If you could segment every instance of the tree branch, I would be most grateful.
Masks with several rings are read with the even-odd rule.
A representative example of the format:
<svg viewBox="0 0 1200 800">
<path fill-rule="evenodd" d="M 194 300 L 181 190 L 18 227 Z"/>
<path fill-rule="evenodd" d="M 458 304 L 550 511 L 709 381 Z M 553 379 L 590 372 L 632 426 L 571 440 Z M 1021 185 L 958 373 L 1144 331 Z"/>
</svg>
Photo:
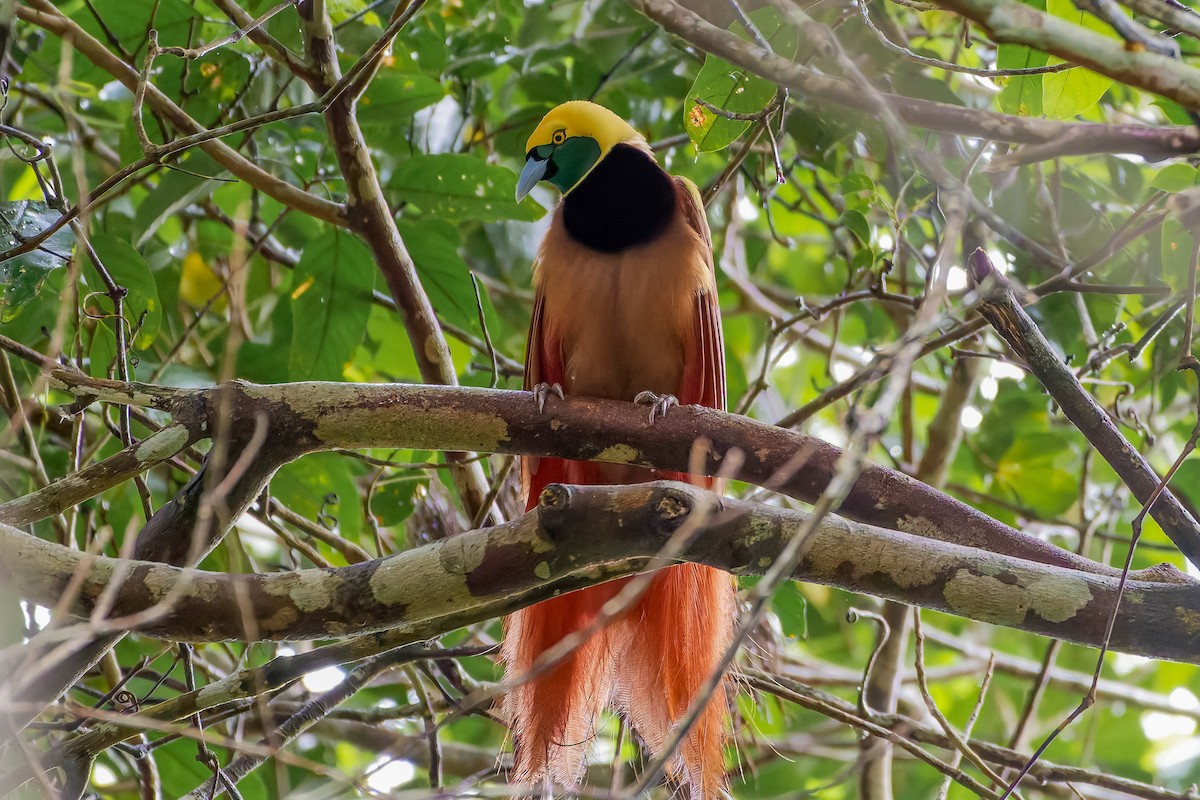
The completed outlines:
<svg viewBox="0 0 1200 800">
<path fill-rule="evenodd" d="M 836 696 L 777 675 L 752 670 L 738 676 L 754 689 L 779 696 L 803 707 L 866 731 L 887 730 L 906 741 L 925 744 L 949 750 L 955 745 L 944 732 L 927 727 L 920 721 L 901 714 L 876 714 L 865 720 L 853 705 Z M 1154 785 L 1096 772 L 1092 770 L 1040 761 L 1029 772 L 1043 782 L 1081 783 L 1109 789 L 1119 793 L 1119 797 L 1135 797 L 1150 800 L 1180 800 L 1186 795 Z M 966 744 L 983 759 L 1000 767 L 1015 768 L 1022 766 L 1028 758 L 1017 751 L 984 741 L 970 739 Z M 1076 791 L 1071 796 L 1082 796 Z"/>
<path fill-rule="evenodd" d="M 194 439 L 187 428 L 181 425 L 170 425 L 107 458 L 68 475 L 36 491 L 0 505 L 0 523 L 20 525 L 48 517 L 68 508 L 135 477 L 173 457 L 201 438 L 198 434 Z"/>
<path fill-rule="evenodd" d="M 1061 122 L 1002 114 L 891 94 L 882 95 L 901 121 L 921 129 L 1019 144 L 1048 144 L 1068 142 L 1070 147 L 1046 156 L 1103 153 L 1135 153 L 1153 161 L 1200 150 L 1200 131 L 1190 126 L 1159 127 Z M 780 57 L 715 26 L 672 0 L 628 0 L 631 6 L 669 32 L 756 75 L 791 90 L 813 102 L 825 102 L 872 115 L 873 103 L 849 81 L 832 77 Z M 1105 40 L 1118 50 L 1122 46 L 1115 40 Z M 1159 58 L 1178 67 L 1180 63 Z"/>
<path fill-rule="evenodd" d="M 333 569 L 247 575 L 182 570 L 160 564 L 94 557 L 0 525 L 0 575 L 25 601 L 53 605 L 79 570 L 86 573 L 72 613 L 88 616 L 111 580 L 120 580 L 110 620 L 94 624 L 104 628 L 129 627 L 146 634 L 188 641 L 247 640 L 247 613 L 257 638 L 268 640 L 312 639 L 406 628 L 419 629 L 422 638 L 504 614 L 551 596 L 638 572 L 696 508 L 713 508 L 686 546 L 683 559 L 726 569 L 738 575 L 762 574 L 808 518 L 807 513 L 725 498 L 686 484 L 661 482 L 623 487 L 549 487 L 535 510 L 512 522 L 440 541 L 384 559 Z M 1100 644 L 1118 583 L 1114 577 L 1079 572 L 830 517 L 816 526 L 793 578 L 879 596 L 969 618 L 1093 646 Z M 1127 584 L 1128 603 L 1113 632 L 1113 648 L 1149 657 L 1200 663 L 1200 592 L 1195 585 L 1132 581 Z"/>
<path fill-rule="evenodd" d="M 1118 81 L 1171 99 L 1190 109 L 1200 109 L 1200 71 L 1178 59 L 1151 52 L 1143 48 L 1129 47 L 1119 39 L 1110 38 L 1014 0 L 938 0 L 938 4 L 980 24 L 996 42 L 1022 44 L 1085 67 Z"/>
<path fill-rule="evenodd" d="M 214 0 L 214 4 L 237 26 L 238 30 L 243 33 L 263 52 L 273 60 L 283 65 L 293 74 L 302 80 L 311 88 L 319 94 L 322 90 L 320 76 L 285 46 L 267 32 L 264 25 L 255 24 L 256 20 L 234 0 Z"/>
<path fill-rule="evenodd" d="M 728 477 L 762 486 L 805 502 L 814 502 L 828 486 L 842 450 L 821 440 L 730 413 L 694 406 L 675 408 L 651 427 L 643 410 L 631 403 L 589 398 L 550 399 L 546 414 L 540 414 L 529 393 L 459 387 L 308 382 L 265 386 L 238 382 L 207 389 L 170 389 L 133 384 L 126 395 L 114 388 L 118 382 L 104 381 L 106 402 L 150 401 L 176 410 L 175 421 L 193 425 L 215 425 L 217 415 L 212 395 L 227 392 L 220 420 L 231 426 L 248 426 L 264 412 L 271 418 L 270 446 L 295 455 L 326 450 L 395 447 L 542 456 L 632 464 L 687 473 L 698 462 L 706 474 L 716 475 L 731 455 L 738 452 L 742 464 Z M 1119 571 L 1069 552 L 1010 527 L 949 496 L 898 471 L 868 463 L 838 512 L 856 521 L 1087 572 L 1117 576 Z M 50 385 L 90 399 L 101 382 L 60 370 L 50 374 Z M 1186 577 L 1167 564 L 1138 575 L 1143 580 L 1186 581 Z M 174 390 L 176 400 L 163 399 Z"/>
<path fill-rule="evenodd" d="M 1005 276 L 993 268 L 986 254 L 980 249 L 968 258 L 969 273 L 974 282 L 980 286 L 981 298 L 978 309 L 1029 368 L 1065 414 L 1110 465 L 1140 503 L 1144 504 L 1152 499 L 1161 480 L 1149 463 L 1124 436 L 1110 416 L 1083 387 L 1055 351 L 1015 297 L 1012 287 Z M 1200 525 L 1169 489 L 1163 489 L 1149 510 L 1171 540 L 1192 563 L 1200 566 Z"/>
<path fill-rule="evenodd" d="M 358 90 L 364 86 L 374 67 L 366 66 L 359 80 L 330 104 L 325 113 L 327 127 L 348 193 L 346 212 L 350 226 L 370 247 L 376 263 L 385 278 L 405 326 L 418 368 L 424 382 L 455 386 L 458 381 L 447 342 L 389 207 L 356 112 Z M 330 22 L 323 2 L 313 2 L 308 9 L 311 18 L 306 24 L 309 51 L 325 83 L 331 87 L 342 79 Z M 449 456 L 454 465 L 452 475 L 470 519 L 482 509 L 488 491 L 487 480 L 479 463 L 468 459 L 467 454 L 453 453 Z M 423 0 L 415 0 L 394 18 L 380 41 L 390 41 L 423 5 Z"/>
</svg>

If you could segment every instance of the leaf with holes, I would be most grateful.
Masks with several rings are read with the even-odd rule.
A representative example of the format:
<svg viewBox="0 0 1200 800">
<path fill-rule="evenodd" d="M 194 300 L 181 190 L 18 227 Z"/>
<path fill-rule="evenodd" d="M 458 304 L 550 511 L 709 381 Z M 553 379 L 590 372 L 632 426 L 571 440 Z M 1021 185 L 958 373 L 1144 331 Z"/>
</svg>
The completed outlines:
<svg viewBox="0 0 1200 800">
<path fill-rule="evenodd" d="M 37 295 L 50 272 L 65 265 L 69 259 L 74 245 L 74 235 L 69 227 L 63 226 L 34 250 L 0 262 L 0 323 L 12 321 L 20 311 L 23 305 Z M 51 226 L 60 216 L 59 212 L 43 202 L 37 201 L 0 202 L 0 252 L 6 251 L 30 239 Z"/>
<path fill-rule="evenodd" d="M 740 114 L 755 114 L 764 110 L 776 94 L 775 84 L 751 74 L 722 59 L 709 54 L 686 97 L 684 126 L 698 152 L 713 152 L 726 148 L 744 134 L 752 122 L 725 118 L 698 102 L 702 100 L 725 111 Z M 751 13 L 751 20 L 778 56 L 789 59 L 797 53 L 798 41 L 795 29 L 787 24 L 778 12 L 770 8 L 764 8 Z M 749 40 L 750 34 L 739 28 L 739 35 Z"/>
</svg>

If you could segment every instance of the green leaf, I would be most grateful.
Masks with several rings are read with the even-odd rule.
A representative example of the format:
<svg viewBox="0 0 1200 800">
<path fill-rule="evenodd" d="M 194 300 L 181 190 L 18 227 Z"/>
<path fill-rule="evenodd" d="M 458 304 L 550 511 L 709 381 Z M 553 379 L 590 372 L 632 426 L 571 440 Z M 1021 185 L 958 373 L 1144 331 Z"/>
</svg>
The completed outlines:
<svg viewBox="0 0 1200 800">
<path fill-rule="evenodd" d="M 840 215 L 839 224 L 843 226 L 857 237 L 862 244 L 869 245 L 870 241 L 870 226 L 866 218 L 861 212 L 854 210 L 847 210 Z"/>
<path fill-rule="evenodd" d="M 90 5 L 91 13 L 80 14 L 77 19 L 83 29 L 104 40 L 110 37 L 122 42 L 144 42 L 147 29 L 152 27 L 159 32 L 160 45 L 165 46 L 188 46 L 196 43 L 189 41 L 189 26 L 194 20 L 194 11 L 185 0 L 164 0 L 152 2 L 145 0 L 94 0 Z"/>
<path fill-rule="evenodd" d="M 1153 100 L 1151 104 L 1160 108 L 1163 112 L 1169 122 L 1178 125 L 1189 125 L 1193 124 L 1187 109 L 1181 105 L 1169 99 L 1160 97 Z"/>
<path fill-rule="evenodd" d="M 282 383 L 289 379 L 289 356 L 292 339 L 292 321 L 293 303 L 289 301 L 290 285 L 285 281 L 278 290 L 283 295 L 272 310 L 269 324 L 270 342 L 246 342 L 239 349 L 237 355 L 237 368 L 239 377 L 260 383 Z"/>
<path fill-rule="evenodd" d="M 271 493 L 289 508 L 336 531 L 350 541 L 357 541 L 362 531 L 362 517 L 358 488 L 354 477 L 353 462 L 344 456 L 331 453 L 318 453 L 307 456 L 282 467 L 271 481 Z"/>
<path fill-rule="evenodd" d="M 1113 83 L 1112 79 L 1081 67 L 1077 67 L 1066 71 L 1042 75 L 1042 110 L 1045 115 L 1057 119 L 1067 119 L 1083 113 L 1096 104 Z"/>
<path fill-rule="evenodd" d="M 1078 493 L 1078 479 L 1075 473 L 1078 468 L 1078 459 L 1068 442 L 1057 434 L 1046 432 L 1034 432 L 1017 438 L 996 466 L 995 479 L 998 484 L 1005 486 L 1018 501 L 1049 517 L 1063 513 L 1074 504 Z"/>
<path fill-rule="evenodd" d="M 457 326 L 481 333 L 474 291 L 467 265 L 458 252 L 459 238 L 457 229 L 447 223 L 437 220 L 418 222 L 402 218 L 396 222 L 404 241 L 416 265 L 422 285 L 439 317 Z"/>
<path fill-rule="evenodd" d="M 370 311 L 367 323 L 367 334 L 370 344 L 365 348 L 374 352 L 371 366 L 381 378 L 391 381 L 420 380 L 420 370 L 416 362 L 412 347 L 408 346 L 407 332 L 397 314 L 391 310 L 375 305 Z"/>
<path fill-rule="evenodd" d="M 196 788 L 212 777 L 212 771 L 197 759 L 197 743 L 185 737 L 154 750 L 156 765 L 161 778 L 163 795 L 170 797 L 182 797 Z"/>
<path fill-rule="evenodd" d="M 136 245 L 141 246 L 152 236 L 163 221 L 191 204 L 202 195 L 211 194 L 218 184 L 210 179 L 226 172 L 224 168 L 201 151 L 194 151 L 181 165 L 182 169 L 169 169 L 164 172 L 157 185 L 138 206 L 135 221 L 135 229 L 140 232 Z"/>
<path fill-rule="evenodd" d="M 997 98 L 998 106 L 1004 113 L 1039 117 L 1042 113 L 1042 83 L 1041 76 L 1018 76 L 996 79 L 1003 87 Z M 1007 44 L 999 44 L 997 51 L 996 65 L 998 69 L 1026 69 L 1045 66 L 1048 59 L 1046 54 L 1023 45 Z"/>
<path fill-rule="evenodd" d="M 291 296 L 293 325 L 288 373 L 291 380 L 340 380 L 345 365 L 362 339 L 371 304 L 375 273 L 375 266 L 370 252 L 360 240 L 341 231 L 333 230 L 319 236 L 308 245 L 295 269 L 294 286 Z"/>
<path fill-rule="evenodd" d="M 244 88 L 250 77 L 251 65 L 245 54 L 229 48 L 224 48 L 207 54 L 194 62 L 187 73 L 185 86 L 190 93 L 203 94 L 212 104 L 229 103 L 235 100 Z"/>
<path fill-rule="evenodd" d="M 371 510 L 381 527 L 392 527 L 405 521 L 414 510 L 417 488 L 428 485 L 428 476 L 418 476 L 407 479 L 394 479 L 380 485 L 371 495 Z"/>
<path fill-rule="evenodd" d="M 116 343 L 115 334 L 109 326 L 110 320 L 98 320 L 93 330 L 91 343 L 89 349 L 89 372 L 92 377 L 101 378 L 111 377 L 110 373 L 112 369 L 116 355 Z"/>
<path fill-rule="evenodd" d="M 1150 187 L 1164 191 L 1174 193 L 1186 190 L 1194 186 L 1200 185 L 1200 170 L 1188 164 L 1179 163 L 1170 165 L 1161 169 L 1150 182 Z"/>
<path fill-rule="evenodd" d="M 1042 116 L 1042 82 L 1040 76 L 1015 76 L 1009 79 L 997 97 L 1000 110 L 1005 113 L 1026 116 Z"/>
<path fill-rule="evenodd" d="M 772 607 L 778 617 L 782 631 L 786 636 L 794 638 L 805 638 L 808 631 L 807 614 L 807 602 L 801 591 L 798 582 L 786 581 L 779 586 L 772 598 Z"/>
<path fill-rule="evenodd" d="M 860 172 L 852 172 L 843 177 L 840 182 L 840 187 L 843 194 L 858 192 L 875 192 L 875 182 L 867 175 Z"/>
<path fill-rule="evenodd" d="M 1058 119 L 1066 119 L 1083 113 L 1096 104 L 1113 83 L 1111 78 L 1080 67 L 1060 72 L 1042 75 L 1042 111 L 1047 116 Z M 1047 0 L 1048 13 L 1105 36 L 1114 37 L 1114 33 L 1108 25 L 1095 16 L 1081 10 L 1070 0 Z M 1060 59 L 1051 59 L 1049 63 L 1062 63 Z"/>
<path fill-rule="evenodd" d="M 1175 291 L 1184 290 L 1188 284 L 1192 249 L 1194 245 L 1195 237 L 1200 236 L 1200 232 L 1186 229 L 1176 218 L 1172 217 L 1166 220 L 1161 228 L 1160 251 L 1162 270 L 1162 277 Z"/>
<path fill-rule="evenodd" d="M 124 318 L 129 321 L 131 331 L 137 329 L 131 341 L 132 346 L 139 349 L 145 349 L 153 343 L 160 327 L 162 316 L 162 309 L 155 280 L 143 256 L 127 242 L 111 234 L 99 233 L 90 236 L 90 244 L 115 283 L 126 290 L 124 301 Z"/>
<path fill-rule="evenodd" d="M 754 114 L 764 110 L 776 94 L 777 88 L 773 83 L 751 74 L 718 57 L 708 55 L 689 92 L 685 108 L 684 127 L 698 152 L 715 152 L 727 147 L 745 133 L 752 123 L 723 117 L 698 103 L 699 99 L 726 111 L 741 114 Z M 749 16 L 778 55 L 789 58 L 795 54 L 799 43 L 796 32 L 775 9 L 761 8 Z M 750 34 L 739 30 L 739 35 L 748 39 Z"/>
<path fill-rule="evenodd" d="M 0 263 L 0 323 L 6 323 L 14 319 L 24 305 L 37 295 L 50 272 L 65 265 L 69 259 L 74 245 L 74 236 L 69 226 L 64 226 L 33 250 Z M 8 250 L 45 230 L 60 217 L 59 212 L 42 201 L 17 201 L 13 202 L 0 202 L 0 251 Z"/>
<path fill-rule="evenodd" d="M 516 176 L 510 169 L 487 163 L 473 156 L 464 154 L 415 155 L 401 163 L 387 184 L 399 194 L 399 199 L 412 203 L 428 214 L 447 222 L 471 220 L 485 222 L 508 220 L 534 221 L 544 215 L 544 209 L 529 197 L 519 203 L 515 202 Z"/>
<path fill-rule="evenodd" d="M 442 99 L 445 95 L 445 90 L 439 82 L 425 75 L 403 72 L 388 72 L 375 79 L 359 105 L 359 120 L 365 129 L 403 128 L 395 131 L 399 135 L 404 135 L 414 113 Z"/>
<path fill-rule="evenodd" d="M 1179 493 L 1188 499 L 1194 507 L 1200 504 L 1200 460 L 1192 459 L 1184 462 L 1177 470 L 1171 484 L 1172 491 Z"/>
</svg>

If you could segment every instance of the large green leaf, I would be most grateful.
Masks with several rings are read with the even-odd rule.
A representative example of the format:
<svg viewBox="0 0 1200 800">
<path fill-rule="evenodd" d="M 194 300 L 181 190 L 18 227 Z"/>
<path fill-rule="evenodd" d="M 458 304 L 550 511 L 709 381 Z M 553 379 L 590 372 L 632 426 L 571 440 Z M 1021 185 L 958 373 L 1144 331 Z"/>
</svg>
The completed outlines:
<svg viewBox="0 0 1200 800">
<path fill-rule="evenodd" d="M 357 542 L 362 530 L 362 511 L 354 475 L 354 462 L 344 456 L 330 453 L 316 453 L 283 466 L 271 481 L 271 492 L 287 507 L 335 530 L 345 538 Z"/>
<path fill-rule="evenodd" d="M 1042 110 L 1045 115 L 1053 118 L 1064 119 L 1073 117 L 1083 113 L 1095 105 L 1113 83 L 1112 79 L 1081 67 L 1077 67 L 1066 71 L 1042 75 Z"/>
<path fill-rule="evenodd" d="M 999 109 L 1005 113 L 1039 117 L 1042 113 L 1042 81 L 1040 75 L 1018 75 L 996 80 L 1004 85 L 997 98 Z M 998 46 L 997 51 L 996 65 L 998 69 L 1027 69 L 1045 66 L 1048 58 L 1046 54 L 1023 45 L 1003 43 Z"/>
<path fill-rule="evenodd" d="M 438 316 L 457 326 L 479 331 L 478 315 L 474 291 L 467 265 L 458 252 L 459 234 L 453 226 L 437 220 L 418 222 L 401 218 L 397 225 L 415 263 L 423 286 Z"/>
<path fill-rule="evenodd" d="M 169 217 L 177 214 L 203 195 L 211 195 L 218 184 L 211 179 L 224 173 L 226 169 L 201 151 L 193 151 L 188 158 L 182 161 L 179 168 L 164 170 L 158 183 L 138 206 L 135 221 L 136 229 L 139 233 L 138 246 L 142 246 L 157 230 L 160 224 Z"/>
<path fill-rule="evenodd" d="M 126 291 L 124 299 L 124 316 L 134 334 L 131 343 L 134 348 L 143 349 L 149 347 L 157 335 L 162 320 L 162 309 L 154 277 L 143 256 L 126 241 L 111 234 L 99 233 L 90 237 L 90 244 L 115 283 Z"/>
<path fill-rule="evenodd" d="M 1060 514 L 1072 506 L 1078 496 L 1078 481 L 1073 473 L 1079 461 L 1068 441 L 1055 433 L 1040 432 L 1024 435 L 1016 439 L 997 465 L 995 479 L 998 484 L 1007 488 L 1014 499 L 1048 517 Z"/>
<path fill-rule="evenodd" d="M 713 55 L 708 55 L 689 92 L 685 107 L 684 126 L 696 149 L 701 152 L 711 152 L 723 149 L 739 138 L 751 126 L 751 122 L 725 118 L 700 104 L 698 99 L 723 110 L 739 114 L 755 114 L 765 109 L 777 91 L 776 85 Z M 777 54 L 789 58 L 796 53 L 798 41 L 796 32 L 775 9 L 763 8 L 751 14 L 752 20 Z M 739 35 L 749 39 L 749 34 L 739 28 Z"/>
<path fill-rule="evenodd" d="M 0 263 L 0 322 L 8 322 L 15 318 L 24 304 L 37 295 L 49 273 L 67 263 L 74 245 L 74 236 L 69 227 L 64 226 L 33 250 Z M 37 201 L 0 202 L 0 253 L 24 242 L 45 230 L 59 218 L 59 212 L 43 202 Z"/>
<path fill-rule="evenodd" d="M 1200 185 L 1200 170 L 1188 164 L 1179 163 L 1167 166 L 1160 170 L 1150 182 L 1150 187 L 1163 191 L 1175 193 Z"/>
<path fill-rule="evenodd" d="M 359 120 L 366 129 L 395 129 L 396 135 L 404 135 L 414 113 L 440 100 L 445 94 L 445 90 L 439 82 L 427 76 L 416 73 L 388 72 L 375 79 L 359 104 Z"/>
<path fill-rule="evenodd" d="M 88 13 L 79 13 L 77 20 L 82 28 L 103 41 L 110 37 L 125 43 L 140 43 L 145 41 L 147 30 L 152 27 L 158 32 L 160 46 L 186 46 L 193 43 L 189 41 L 189 29 L 194 23 L 194 9 L 184 0 L 93 0 L 87 6 Z"/>
<path fill-rule="evenodd" d="M 540 218 L 545 210 L 529 197 L 519 203 L 515 201 L 516 175 L 509 169 L 487 163 L 473 156 L 462 154 L 414 155 L 399 165 L 388 184 L 397 192 L 400 200 L 409 202 L 431 215 L 448 222 L 471 220 L 484 222 L 508 219 L 530 221 Z"/>
<path fill-rule="evenodd" d="M 1060 119 L 1070 118 L 1083 113 L 1095 105 L 1113 83 L 1111 78 L 1080 67 L 1064 71 L 1042 75 L 1042 111 L 1047 116 Z M 1070 0 L 1047 0 L 1048 13 L 1098 33 L 1113 36 L 1111 29 L 1094 15 L 1081 10 Z M 1061 59 L 1052 59 L 1049 63 L 1061 63 Z"/>
<path fill-rule="evenodd" d="M 345 365 L 362 339 L 371 304 L 375 267 L 370 252 L 362 242 L 349 234 L 334 230 L 317 237 L 305 250 L 296 270 L 291 298 L 293 325 L 288 374 L 292 380 L 340 380 Z"/>
</svg>

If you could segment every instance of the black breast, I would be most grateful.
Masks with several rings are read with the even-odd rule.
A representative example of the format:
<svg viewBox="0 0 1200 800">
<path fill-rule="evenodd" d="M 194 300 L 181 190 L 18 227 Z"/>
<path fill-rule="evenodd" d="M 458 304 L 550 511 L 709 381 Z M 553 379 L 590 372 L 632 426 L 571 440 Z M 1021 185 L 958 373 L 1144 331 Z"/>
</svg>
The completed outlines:
<svg viewBox="0 0 1200 800">
<path fill-rule="evenodd" d="M 598 251 L 613 253 L 651 242 L 665 230 L 676 211 L 677 199 L 674 179 L 661 168 L 650 155 L 631 145 L 618 144 L 597 165 L 563 200 L 563 220 L 568 234 L 579 243 Z"/>
</svg>

